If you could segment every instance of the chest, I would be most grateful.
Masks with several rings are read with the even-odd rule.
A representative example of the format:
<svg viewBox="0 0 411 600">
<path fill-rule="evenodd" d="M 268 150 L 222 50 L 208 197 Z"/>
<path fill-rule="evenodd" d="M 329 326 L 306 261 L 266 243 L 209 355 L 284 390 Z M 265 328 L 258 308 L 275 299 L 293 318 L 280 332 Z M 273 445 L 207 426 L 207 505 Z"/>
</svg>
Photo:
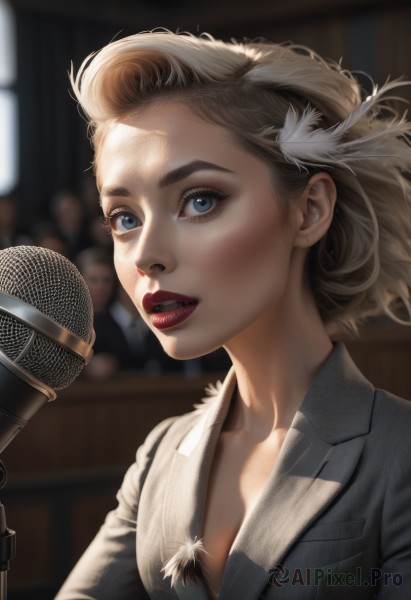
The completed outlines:
<svg viewBox="0 0 411 600">
<path fill-rule="evenodd" d="M 218 443 L 212 466 L 207 493 L 203 532 L 203 542 L 206 553 L 202 559 L 205 574 L 211 589 L 215 591 L 219 589 L 228 555 L 235 539 L 242 525 L 249 517 L 263 493 L 277 460 L 286 431 L 280 431 L 261 442 L 257 443 L 242 433 L 234 434 L 223 432 Z"/>
</svg>

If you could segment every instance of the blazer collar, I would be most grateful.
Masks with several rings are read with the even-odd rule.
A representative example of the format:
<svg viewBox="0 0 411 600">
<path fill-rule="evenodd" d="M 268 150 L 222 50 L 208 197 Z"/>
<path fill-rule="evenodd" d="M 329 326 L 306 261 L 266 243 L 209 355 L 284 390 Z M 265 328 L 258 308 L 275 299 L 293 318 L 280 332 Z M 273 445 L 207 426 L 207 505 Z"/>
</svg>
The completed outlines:
<svg viewBox="0 0 411 600">
<path fill-rule="evenodd" d="M 227 561 L 219 597 L 224 600 L 240 597 L 244 600 L 255 599 L 267 584 L 269 570 L 281 561 L 291 547 L 306 529 L 341 491 L 349 480 L 360 458 L 364 442 L 363 437 L 369 430 L 374 394 L 373 387 L 359 372 L 342 344 L 338 343 L 320 370 L 293 421 L 267 485 L 253 512 L 238 532 Z M 236 384 L 235 373 L 231 370 L 215 398 L 204 407 L 197 423 L 184 438 L 176 451 L 170 471 L 164 502 L 163 540 L 165 562 L 188 540 L 201 539 L 208 480 L 217 442 Z M 206 597 L 203 586 L 188 583 L 185 587 L 179 582 L 174 588 L 181 600 L 199 600 Z"/>
<path fill-rule="evenodd" d="M 330 444 L 336 444 L 369 433 L 374 397 L 374 387 L 362 374 L 352 360 L 343 344 L 339 342 L 334 345 L 333 350 L 314 380 L 295 417 L 291 427 L 298 430 L 304 421 L 308 419 L 321 439 Z"/>
</svg>

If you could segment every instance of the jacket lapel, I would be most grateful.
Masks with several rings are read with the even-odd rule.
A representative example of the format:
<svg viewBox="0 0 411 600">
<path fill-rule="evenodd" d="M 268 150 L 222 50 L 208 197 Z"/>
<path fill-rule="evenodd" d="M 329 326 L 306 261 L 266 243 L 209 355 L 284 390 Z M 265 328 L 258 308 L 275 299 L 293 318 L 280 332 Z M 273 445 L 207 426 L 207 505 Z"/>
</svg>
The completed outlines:
<svg viewBox="0 0 411 600">
<path fill-rule="evenodd" d="M 208 480 L 214 454 L 220 431 L 225 419 L 236 384 L 234 373 L 232 369 L 227 376 L 217 394 L 208 400 L 199 409 L 199 417 L 197 422 L 183 439 L 175 452 L 169 475 L 164 499 L 163 542 L 164 554 L 162 558 L 164 565 L 174 556 L 184 544 L 194 542 L 201 538 L 202 534 L 201 530 L 206 499 Z M 173 586 L 179 598 L 189 600 L 206 600 L 208 596 L 203 586 L 187 581 L 185 586 L 179 578 Z"/>
</svg>

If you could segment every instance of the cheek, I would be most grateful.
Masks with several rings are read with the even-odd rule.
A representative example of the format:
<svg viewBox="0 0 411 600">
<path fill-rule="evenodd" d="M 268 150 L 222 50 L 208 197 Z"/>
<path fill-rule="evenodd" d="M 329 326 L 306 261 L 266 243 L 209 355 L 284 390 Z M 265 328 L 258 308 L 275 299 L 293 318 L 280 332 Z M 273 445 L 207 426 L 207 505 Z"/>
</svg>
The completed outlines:
<svg viewBox="0 0 411 600">
<path fill-rule="evenodd" d="M 196 263 L 198 268 L 211 273 L 216 277 L 220 277 L 228 284 L 232 283 L 236 275 L 252 280 L 253 274 L 266 269 L 268 265 L 276 265 L 280 268 L 285 260 L 287 253 L 287 245 L 286 224 L 279 210 L 268 217 L 264 215 L 252 216 L 229 230 L 223 226 L 220 231 L 213 231 L 207 238 L 207 244 L 203 247 L 197 242 L 197 251 L 192 254 L 192 258 Z"/>
</svg>

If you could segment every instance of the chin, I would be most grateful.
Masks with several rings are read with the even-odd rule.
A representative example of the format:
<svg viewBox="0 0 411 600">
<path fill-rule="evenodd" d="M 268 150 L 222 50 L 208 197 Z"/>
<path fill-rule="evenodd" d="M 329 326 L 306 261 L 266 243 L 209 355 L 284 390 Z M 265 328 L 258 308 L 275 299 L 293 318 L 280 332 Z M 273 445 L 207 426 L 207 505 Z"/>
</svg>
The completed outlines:
<svg viewBox="0 0 411 600">
<path fill-rule="evenodd" d="M 204 342 L 200 344 L 198 339 L 183 339 L 179 336 L 172 336 L 156 335 L 165 353 L 172 358 L 178 360 L 189 360 L 199 358 L 221 348 L 221 343 L 218 343 L 209 345 L 205 345 Z"/>
<path fill-rule="evenodd" d="M 170 357 L 174 359 L 183 361 L 188 360 L 199 358 L 209 353 L 211 351 L 204 351 L 187 348 L 174 347 L 170 348 L 167 344 L 161 345 L 165 353 Z"/>
</svg>

